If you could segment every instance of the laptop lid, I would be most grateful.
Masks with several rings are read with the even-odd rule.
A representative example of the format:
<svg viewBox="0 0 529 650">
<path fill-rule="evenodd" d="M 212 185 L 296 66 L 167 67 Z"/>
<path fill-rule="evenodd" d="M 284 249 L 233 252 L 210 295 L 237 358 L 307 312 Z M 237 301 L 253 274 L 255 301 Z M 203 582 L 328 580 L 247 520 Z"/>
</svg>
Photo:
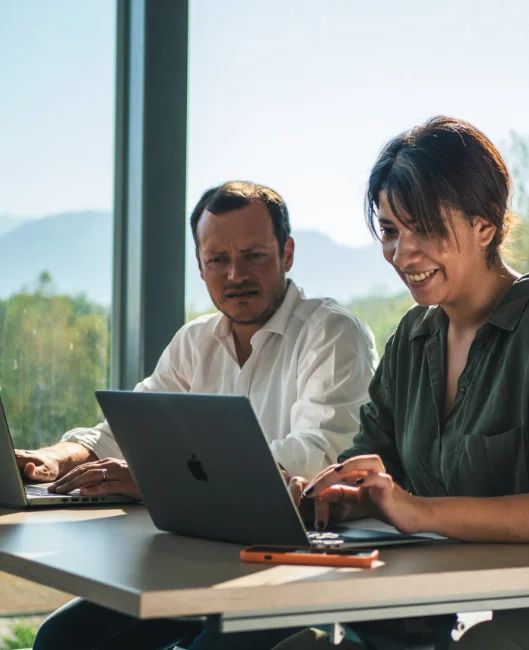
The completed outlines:
<svg viewBox="0 0 529 650">
<path fill-rule="evenodd" d="M 1 398 L 0 399 L 0 505 L 20 508 L 27 507 L 28 503 L 14 452 L 14 448 L 5 413 Z"/>
<path fill-rule="evenodd" d="M 120 495 L 103 495 L 87 497 L 80 495 L 79 488 L 68 494 L 55 494 L 48 491 L 49 482 L 37 483 L 30 481 L 23 481 L 17 463 L 12 439 L 3 405 L 0 397 L 0 506 L 19 508 L 53 506 L 57 507 L 70 506 L 89 506 L 118 503 L 134 503 L 133 499 Z"/>
<path fill-rule="evenodd" d="M 160 529 L 184 535 L 247 544 L 307 545 L 308 539 L 302 521 L 288 491 L 247 397 L 147 392 L 97 391 L 96 396 L 128 463 L 155 525 Z"/>
</svg>

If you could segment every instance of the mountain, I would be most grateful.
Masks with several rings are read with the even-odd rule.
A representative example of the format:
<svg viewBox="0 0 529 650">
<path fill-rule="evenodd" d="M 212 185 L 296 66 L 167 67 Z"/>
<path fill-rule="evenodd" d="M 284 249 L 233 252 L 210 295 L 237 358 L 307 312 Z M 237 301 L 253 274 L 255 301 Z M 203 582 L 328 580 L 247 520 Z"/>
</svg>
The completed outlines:
<svg viewBox="0 0 529 650">
<path fill-rule="evenodd" d="M 18 227 L 24 223 L 26 219 L 22 217 L 13 217 L 9 215 L 0 214 L 0 236 Z"/>
<path fill-rule="evenodd" d="M 28 221 L 16 228 L 0 236 L 0 297 L 4 298 L 24 287 L 32 290 L 41 271 L 49 271 L 57 291 L 74 295 L 85 293 L 89 298 L 102 304 L 109 305 L 111 296 L 112 220 L 110 213 L 96 212 L 62 213 L 61 214 Z"/>
<path fill-rule="evenodd" d="M 107 306 L 111 302 L 112 271 L 112 216 L 109 212 L 88 212 L 66 213 L 26 221 L 0 234 L 0 298 L 5 298 L 25 287 L 32 290 L 42 270 L 48 271 L 58 292 L 75 295 L 83 293 L 89 298 Z M 294 266 L 290 276 L 303 288 L 308 296 L 331 296 L 343 301 L 373 293 L 395 293 L 402 290 L 402 285 L 396 274 L 384 260 L 376 243 L 360 249 L 340 246 L 323 234 L 310 231 L 298 231 L 293 233 L 296 244 Z M 188 306 L 197 311 L 204 311 L 211 304 L 204 284 L 199 275 L 190 234 L 186 259 L 186 293 Z M 1 217 L 0 226 L 6 217 Z"/>
</svg>

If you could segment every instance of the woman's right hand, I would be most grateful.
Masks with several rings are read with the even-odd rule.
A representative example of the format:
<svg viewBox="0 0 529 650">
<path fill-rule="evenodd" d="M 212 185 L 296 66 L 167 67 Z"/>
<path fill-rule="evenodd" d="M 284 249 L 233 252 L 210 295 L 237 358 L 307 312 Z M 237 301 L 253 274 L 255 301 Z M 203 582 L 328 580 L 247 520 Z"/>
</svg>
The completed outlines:
<svg viewBox="0 0 529 650">
<path fill-rule="evenodd" d="M 388 474 L 379 456 L 375 455 L 366 455 L 350 458 L 342 464 L 330 466 L 309 483 L 301 496 L 337 505 L 342 508 L 342 518 L 348 518 L 362 516 L 370 516 L 393 525 L 401 532 L 408 533 L 424 532 L 424 523 L 428 508 L 425 500 L 410 494 L 393 482 L 392 477 Z"/>
<path fill-rule="evenodd" d="M 308 500 L 302 499 L 302 494 L 309 484 L 307 480 L 300 476 L 290 477 L 287 486 L 290 494 L 304 521 L 310 525 L 313 523 L 314 527 L 318 530 L 322 530 L 326 527 L 329 517 L 329 510 L 330 506 L 325 502 L 318 499 L 314 499 L 312 508 Z"/>
</svg>

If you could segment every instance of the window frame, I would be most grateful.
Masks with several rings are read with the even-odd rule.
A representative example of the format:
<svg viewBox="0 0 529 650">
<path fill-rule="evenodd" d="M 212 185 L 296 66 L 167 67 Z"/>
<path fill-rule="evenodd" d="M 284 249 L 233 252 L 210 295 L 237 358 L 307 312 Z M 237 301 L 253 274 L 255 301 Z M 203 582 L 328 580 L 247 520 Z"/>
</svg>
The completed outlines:
<svg viewBox="0 0 529 650">
<path fill-rule="evenodd" d="M 137 382 L 153 371 L 162 351 L 185 321 L 185 243 L 186 219 L 187 127 L 189 0 L 117 0 L 115 160 L 113 283 L 111 330 L 111 371 L 110 384 L 113 389 L 132 389 Z"/>
</svg>

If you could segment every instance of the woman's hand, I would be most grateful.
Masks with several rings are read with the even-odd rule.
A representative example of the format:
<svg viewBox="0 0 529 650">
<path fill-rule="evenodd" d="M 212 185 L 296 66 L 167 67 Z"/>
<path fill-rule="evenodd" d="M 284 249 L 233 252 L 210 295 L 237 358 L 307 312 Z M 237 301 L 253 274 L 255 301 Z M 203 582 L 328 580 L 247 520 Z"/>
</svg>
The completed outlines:
<svg viewBox="0 0 529 650">
<path fill-rule="evenodd" d="M 111 458 L 104 459 L 80 465 L 49 486 L 48 491 L 65 495 L 75 489 L 79 489 L 82 496 L 94 496 L 114 494 L 120 494 L 140 501 L 141 497 L 125 460 Z"/>
<path fill-rule="evenodd" d="M 329 505 L 325 502 L 318 499 L 314 501 L 314 508 L 303 507 L 302 493 L 308 485 L 308 481 L 304 478 L 300 476 L 291 477 L 285 469 L 280 466 L 280 470 L 288 490 L 296 506 L 300 512 L 301 517 L 306 522 L 311 524 L 314 519 L 314 526 L 318 529 L 322 529 L 327 525 L 329 509 Z M 304 505 L 308 505 L 306 501 Z"/>
<path fill-rule="evenodd" d="M 403 533 L 415 533 L 425 529 L 420 526 L 425 514 L 424 500 L 411 495 L 394 483 L 391 476 L 387 473 L 379 455 L 366 455 L 349 459 L 342 464 L 329 466 L 310 482 L 303 492 L 303 498 L 309 497 L 328 504 L 337 504 L 341 510 L 341 519 L 363 516 L 370 516 L 389 523 Z M 328 524 L 328 516 L 324 523 Z"/>
</svg>

